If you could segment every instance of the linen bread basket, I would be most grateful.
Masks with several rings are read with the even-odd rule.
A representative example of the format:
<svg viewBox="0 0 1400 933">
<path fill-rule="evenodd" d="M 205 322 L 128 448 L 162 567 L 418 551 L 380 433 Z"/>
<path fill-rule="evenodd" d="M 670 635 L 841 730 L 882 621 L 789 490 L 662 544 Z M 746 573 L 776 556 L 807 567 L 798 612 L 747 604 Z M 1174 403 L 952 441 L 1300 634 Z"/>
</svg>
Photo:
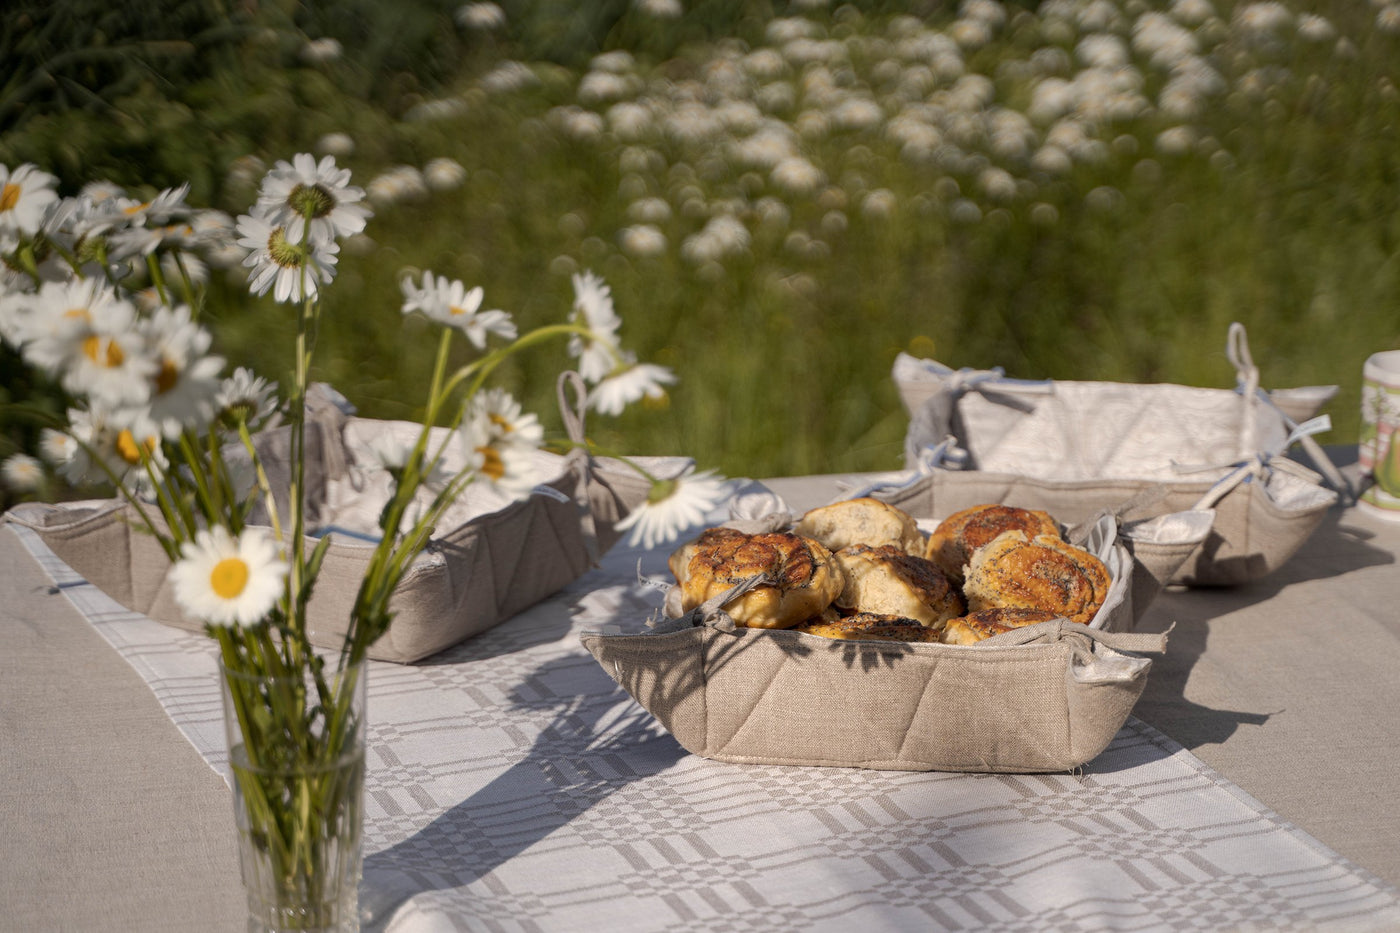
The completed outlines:
<svg viewBox="0 0 1400 933">
<path fill-rule="evenodd" d="M 1099 754 L 1118 732 L 1145 687 L 1151 661 L 1136 653 L 1164 651 L 1166 635 L 1134 633 L 1133 557 L 1118 538 L 1116 521 L 1105 515 L 1083 537 L 1083 545 L 1103 560 L 1113 581 L 1106 599 L 1088 626 L 1059 619 L 1000 634 L 973 646 L 831 639 L 793 630 L 750 629 L 727 624 L 723 595 L 684 615 L 674 615 L 675 600 L 667 599 L 671 614 L 641 632 L 601 631 L 582 633 L 581 640 L 603 669 L 691 753 L 725 762 L 909 770 L 1039 772 L 1075 769 Z M 754 520 L 743 516 L 753 513 L 740 501 L 729 525 L 748 532 L 789 528 L 795 516 L 779 507 Z"/>
<path fill-rule="evenodd" d="M 1349 486 L 1311 435 L 1331 426 L 1326 416 L 1312 417 L 1337 391 L 1332 385 L 1264 392 L 1241 325 L 1234 324 L 1227 335 L 1227 355 L 1237 370 L 1236 390 L 1173 385 L 1009 379 L 1000 371 L 953 370 L 939 363 L 900 355 L 892 375 L 910 419 L 905 441 L 905 472 L 886 477 L 867 493 L 911 511 L 949 513 L 975 503 L 1005 501 L 1046 510 L 1068 522 L 1082 522 L 1110 509 L 1125 523 L 1126 538 L 1152 550 L 1155 529 L 1136 527 L 1165 515 L 1202 512 L 1210 516 L 1210 531 L 1168 581 L 1190 585 L 1237 585 L 1261 578 L 1284 564 L 1306 540 L 1339 497 L 1351 495 Z M 1284 455 L 1296 443 L 1310 455 L 1316 471 Z"/>
<path fill-rule="evenodd" d="M 527 499 L 515 501 L 474 485 L 448 512 L 426 548 L 405 575 L 390 604 L 395 614 L 390 629 L 368 650 L 371 658 L 405 663 L 416 661 L 490 628 L 566 586 L 588 569 L 621 537 L 614 525 L 645 499 L 650 484 L 633 469 L 611 458 L 591 458 L 578 446 L 569 456 L 536 453 L 544 480 Z M 331 539 L 308 611 L 308 634 L 314 645 L 338 648 L 377 532 L 377 517 L 390 491 L 390 478 L 371 453 L 370 440 L 382 432 L 416 438 L 419 424 L 357 418 L 333 390 L 317 385 L 308 395 L 306 493 L 309 528 Z M 183 615 L 167 582 L 168 558 L 122 499 L 50 505 L 26 502 L 7 513 L 4 520 L 31 528 L 59 558 L 123 606 L 175 627 L 201 631 L 202 624 Z M 262 433 L 255 441 L 274 489 L 287 489 L 288 435 L 284 429 Z M 582 396 L 576 412 L 565 403 L 565 380 L 560 379 L 560 403 L 570 435 L 582 441 Z M 690 463 L 682 458 L 634 458 L 660 476 Z M 434 443 L 440 443 L 446 429 L 435 429 Z"/>
</svg>

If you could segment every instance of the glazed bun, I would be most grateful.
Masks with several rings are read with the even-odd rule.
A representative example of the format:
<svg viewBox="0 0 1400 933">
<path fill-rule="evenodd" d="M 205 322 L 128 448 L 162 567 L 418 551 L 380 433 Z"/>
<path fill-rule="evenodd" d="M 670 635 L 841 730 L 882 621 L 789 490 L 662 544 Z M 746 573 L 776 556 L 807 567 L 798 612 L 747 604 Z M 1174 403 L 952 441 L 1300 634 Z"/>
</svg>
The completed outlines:
<svg viewBox="0 0 1400 933">
<path fill-rule="evenodd" d="M 972 645 L 992 636 L 1018 628 L 1060 618 L 1059 614 L 1051 610 L 1003 607 L 976 611 L 955 619 L 949 620 L 944 629 L 941 638 L 942 643 L 960 645 Z"/>
<path fill-rule="evenodd" d="M 1019 529 L 1032 539 L 1042 535 L 1061 536 L 1057 522 L 1047 512 L 997 504 L 984 504 L 965 509 L 948 516 L 934 529 L 927 542 L 925 556 L 932 561 L 955 583 L 962 583 L 966 567 L 975 551 L 1006 531 Z"/>
<path fill-rule="evenodd" d="M 807 620 L 827 609 L 844 586 L 844 577 L 831 552 L 817 541 L 787 533 L 746 534 L 726 529 L 720 534 L 703 533 L 689 552 L 683 574 L 677 574 L 682 596 L 682 611 L 688 611 L 757 574 L 766 574 L 771 582 L 762 583 L 723 607 L 738 625 L 756 628 L 789 628 Z"/>
<path fill-rule="evenodd" d="M 1040 535 L 1032 539 L 1019 529 L 1005 532 L 974 552 L 967 567 L 963 590 L 970 611 L 1002 607 L 1042 609 L 1052 611 L 1074 622 L 1088 624 L 1105 600 L 1111 580 L 1105 565 L 1091 553 L 1067 543 L 1057 536 Z"/>
<path fill-rule="evenodd" d="M 844 501 L 813 509 L 805 513 L 793 527 L 794 533 L 817 540 L 833 552 L 857 544 L 873 546 L 893 545 L 909 553 L 922 556 L 924 552 L 924 538 L 912 516 L 898 508 L 873 498 L 863 497 Z"/>
<path fill-rule="evenodd" d="M 939 636 L 938 631 L 923 625 L 916 620 L 891 614 L 857 613 L 851 616 L 814 620 L 798 626 L 795 630 L 834 639 L 921 642 L 938 642 Z"/>
<path fill-rule="evenodd" d="M 857 544 L 837 551 L 835 557 L 844 575 L 845 585 L 834 601 L 839 608 L 860 612 L 906 617 L 939 631 L 946 620 L 962 615 L 965 609 L 962 597 L 945 575 L 930 561 L 907 553 L 897 546 L 890 544 L 875 547 Z"/>
<path fill-rule="evenodd" d="M 736 536 L 745 537 L 744 533 L 731 528 L 720 526 L 707 529 L 696 538 L 676 549 L 668 559 L 668 568 L 682 587 L 689 575 L 689 567 L 691 559 L 700 549 L 710 549 L 723 539 Z"/>
</svg>

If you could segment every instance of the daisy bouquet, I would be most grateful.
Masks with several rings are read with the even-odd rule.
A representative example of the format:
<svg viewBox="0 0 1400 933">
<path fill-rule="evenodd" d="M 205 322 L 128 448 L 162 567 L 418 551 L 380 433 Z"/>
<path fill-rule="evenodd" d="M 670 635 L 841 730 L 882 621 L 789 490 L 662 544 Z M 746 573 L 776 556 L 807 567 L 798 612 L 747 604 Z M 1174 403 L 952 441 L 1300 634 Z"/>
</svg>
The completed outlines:
<svg viewBox="0 0 1400 933">
<path fill-rule="evenodd" d="M 307 609 L 330 537 L 309 537 L 306 522 L 306 404 L 322 293 L 335 280 L 341 241 L 361 233 L 372 212 L 335 159 L 302 154 L 269 170 L 250 213 L 236 218 L 188 206 L 184 186 L 138 202 L 109 184 L 91 184 L 72 197 L 59 197 L 56 178 L 30 165 L 0 169 L 0 336 L 32 367 L 49 375 L 73 401 L 65 423 L 45 430 L 42 452 L 70 482 L 109 481 L 171 559 L 170 581 L 176 600 L 217 642 L 228 706 L 236 716 L 237 734 L 230 737 L 237 789 L 246 806 L 249 837 L 266 857 L 279 899 L 317 899 L 329 852 L 344 849 L 340 827 L 347 814 L 358 833 L 358 804 L 334 768 L 362 732 L 363 661 L 368 647 L 390 627 L 392 593 L 450 505 L 472 484 L 487 484 L 507 498 L 525 497 L 539 480 L 532 455 L 545 442 L 539 420 L 487 380 L 504 359 L 547 340 L 565 339 L 596 410 L 614 414 L 633 401 L 662 394 L 675 377 L 663 367 L 641 362 L 618 342 L 619 321 L 606 283 L 589 273 L 574 276 L 574 307 L 564 320 L 522 332 L 506 311 L 483 308 L 483 291 L 428 271 L 402 279 L 403 313 L 423 315 L 442 326 L 419 433 L 414 443 L 380 442 L 376 452 L 393 483 L 339 653 L 318 652 L 307 638 Z M 244 368 L 229 373 L 200 317 L 207 263 L 233 261 L 247 268 L 250 293 L 289 305 L 296 320 L 293 365 L 285 390 Z M 618 525 L 652 546 L 703 514 L 724 492 L 721 480 L 689 468 L 679 476 L 653 477 L 649 499 Z M 274 489 L 256 440 L 276 428 L 289 445 L 287 488 Z M 453 342 L 470 344 L 470 362 L 450 365 Z"/>
</svg>

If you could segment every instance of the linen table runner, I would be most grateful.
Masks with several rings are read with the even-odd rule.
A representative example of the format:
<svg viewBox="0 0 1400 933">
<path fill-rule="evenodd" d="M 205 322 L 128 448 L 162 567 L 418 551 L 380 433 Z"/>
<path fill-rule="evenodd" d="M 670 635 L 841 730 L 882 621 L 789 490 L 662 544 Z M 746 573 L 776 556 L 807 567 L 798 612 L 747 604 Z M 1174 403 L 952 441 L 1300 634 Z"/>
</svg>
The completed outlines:
<svg viewBox="0 0 1400 933">
<path fill-rule="evenodd" d="M 370 676 L 364 928 L 399 933 L 448 930 L 531 931 L 886 931 L 1265 930 L 1376 931 L 1400 929 L 1400 892 L 1293 827 L 1155 729 L 1131 717 L 1106 751 L 1076 774 L 990 775 L 728 765 L 690 756 L 621 690 L 579 645 L 578 632 L 612 624 L 637 631 L 662 599 L 638 574 L 664 575 L 664 552 L 619 548 L 577 582 L 501 626 L 415 666 L 375 662 Z M 227 775 L 213 643 L 205 637 L 164 626 L 122 608 L 67 568 L 27 529 L 12 526 L 61 591 L 148 683 L 174 722 L 213 767 Z"/>
</svg>

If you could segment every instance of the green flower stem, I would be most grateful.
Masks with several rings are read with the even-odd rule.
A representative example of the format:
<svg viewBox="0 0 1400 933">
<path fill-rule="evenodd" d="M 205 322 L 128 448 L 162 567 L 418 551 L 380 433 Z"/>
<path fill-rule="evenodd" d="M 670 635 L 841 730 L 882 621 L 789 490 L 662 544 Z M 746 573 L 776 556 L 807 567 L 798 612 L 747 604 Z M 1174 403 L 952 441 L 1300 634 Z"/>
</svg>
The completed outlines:
<svg viewBox="0 0 1400 933">
<path fill-rule="evenodd" d="M 283 535 L 280 514 L 270 483 L 247 426 L 246 420 L 239 418 L 238 433 L 244 447 L 251 459 L 259 489 L 264 497 L 274 538 L 283 541 Z"/>
<path fill-rule="evenodd" d="M 146 263 L 153 285 L 156 289 L 162 305 L 170 306 L 169 292 L 156 253 L 147 253 L 146 258 Z"/>
<path fill-rule="evenodd" d="M 472 380 L 465 393 L 468 398 L 476 394 L 494 369 L 511 356 L 523 350 L 556 337 L 572 335 L 593 336 L 593 331 L 584 325 L 573 323 L 562 323 L 542 326 L 519 337 L 511 343 L 497 349 L 455 372 L 444 390 L 449 393 L 468 378 Z"/>
</svg>

